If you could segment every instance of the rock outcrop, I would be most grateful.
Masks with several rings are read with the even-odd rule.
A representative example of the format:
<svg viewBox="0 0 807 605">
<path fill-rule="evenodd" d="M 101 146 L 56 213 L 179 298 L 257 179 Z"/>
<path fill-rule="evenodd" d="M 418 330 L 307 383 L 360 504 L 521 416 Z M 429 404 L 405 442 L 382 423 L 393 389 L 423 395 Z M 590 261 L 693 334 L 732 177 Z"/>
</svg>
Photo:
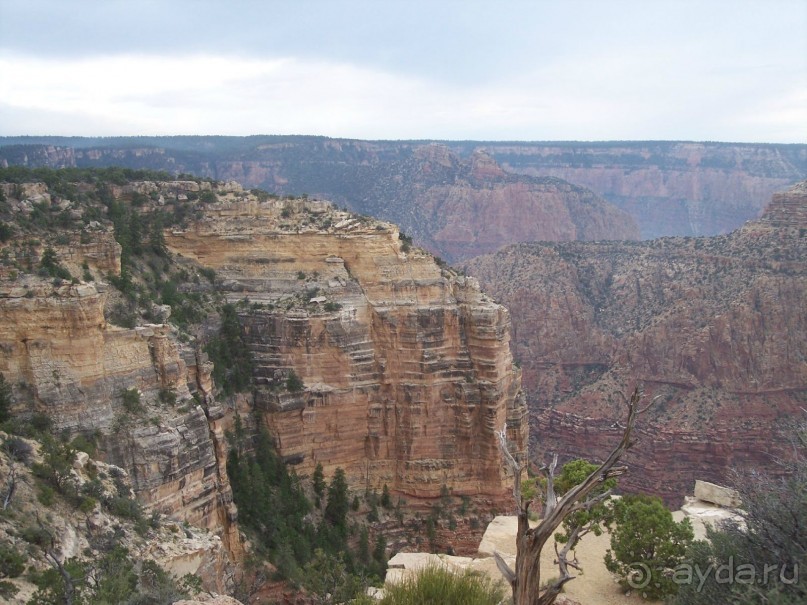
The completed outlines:
<svg viewBox="0 0 807 605">
<path fill-rule="evenodd" d="M 255 363 L 255 405 L 274 436 L 281 455 L 303 474 L 310 474 L 320 462 L 329 476 L 338 466 L 346 471 L 350 484 L 378 490 L 386 483 L 393 492 L 411 498 L 438 498 L 444 489 L 501 504 L 507 497 L 508 480 L 501 463 L 494 432 L 505 427 L 519 454 L 525 455 L 527 425 L 519 371 L 513 366 L 509 348 L 509 314 L 479 291 L 476 282 L 440 268 L 429 254 L 405 248 L 394 225 L 353 217 L 322 202 L 232 201 L 208 207 L 204 217 L 183 231 L 175 231 L 166 238 L 170 251 L 214 269 L 228 300 L 236 304 Z M 287 387 L 292 374 L 303 381 L 300 389 Z"/>
<path fill-rule="evenodd" d="M 776 460 L 789 456 L 793 424 L 803 408 L 807 384 L 807 320 L 803 309 L 807 294 L 807 258 L 805 251 L 807 188 L 803 183 L 775 197 L 764 216 L 728 236 L 709 238 L 670 238 L 638 243 L 580 243 L 514 246 L 468 263 L 468 272 L 479 277 L 485 288 L 512 310 L 514 355 L 522 362 L 536 452 L 557 451 L 568 457 L 603 457 L 612 447 L 624 408 L 617 393 L 629 391 L 636 382 L 643 384 L 648 397 L 659 398 L 639 427 L 640 443 L 626 458 L 632 469 L 623 482 L 624 487 L 657 493 L 674 503 L 690 489 L 695 477 L 723 484 L 732 470 L 749 467 L 773 473 L 780 472 Z"/>
</svg>

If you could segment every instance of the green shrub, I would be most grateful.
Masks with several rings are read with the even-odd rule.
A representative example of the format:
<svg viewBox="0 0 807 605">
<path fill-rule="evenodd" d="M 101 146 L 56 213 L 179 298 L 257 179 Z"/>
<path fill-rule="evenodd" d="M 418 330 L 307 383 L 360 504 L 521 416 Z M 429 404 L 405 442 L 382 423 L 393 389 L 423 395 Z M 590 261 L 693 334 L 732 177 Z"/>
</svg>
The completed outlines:
<svg viewBox="0 0 807 605">
<path fill-rule="evenodd" d="M 170 389 L 161 389 L 159 393 L 159 398 L 160 402 L 171 407 L 175 406 L 177 401 L 177 396 L 175 391 Z"/>
<path fill-rule="evenodd" d="M 138 415 L 144 412 L 144 408 L 142 404 L 139 391 L 135 388 L 129 388 L 131 389 L 124 390 L 121 395 L 123 408 L 128 414 Z"/>
<path fill-rule="evenodd" d="M 205 349 L 214 365 L 212 375 L 215 383 L 225 395 L 248 390 L 252 383 L 252 375 L 253 365 L 251 355 L 243 336 L 236 309 L 232 304 L 227 304 L 222 307 L 221 316 L 221 325 L 218 335 L 210 340 Z"/>
<path fill-rule="evenodd" d="M 87 453 L 91 457 L 95 457 L 97 450 L 97 445 L 94 436 L 89 437 L 89 438 L 83 435 L 77 435 L 71 442 L 71 446 L 76 450 Z"/>
<path fill-rule="evenodd" d="M 15 436 L 10 436 L 3 441 L 2 448 L 8 455 L 13 460 L 27 464 L 30 462 L 33 454 L 33 446 L 22 438 Z"/>
<path fill-rule="evenodd" d="M 10 409 L 12 402 L 12 395 L 11 386 L 5 379 L 4 375 L 0 372 L 0 422 L 4 422 L 10 418 Z"/>
<path fill-rule="evenodd" d="M 109 511 L 114 515 L 122 518 L 136 521 L 142 518 L 142 509 L 140 505 L 136 500 L 126 497 L 117 496 L 111 499 L 108 504 Z"/>
<path fill-rule="evenodd" d="M 462 573 L 454 573 L 442 567 L 427 567 L 415 576 L 396 584 L 386 587 L 386 595 L 379 601 L 379 605 L 420 605 L 431 603 L 446 605 L 497 605 L 504 600 L 506 594 L 504 586 L 500 583 L 496 583 L 487 576 L 469 571 Z"/>
<path fill-rule="evenodd" d="M 12 226 L 4 222 L 0 222 L 0 242 L 4 243 L 8 241 L 12 236 L 14 231 Z"/>
<path fill-rule="evenodd" d="M 0 580 L 0 597 L 10 601 L 19 591 L 18 587 L 12 583 L 6 580 Z"/>
<path fill-rule="evenodd" d="M 39 527 L 30 526 L 21 530 L 20 537 L 27 542 L 34 545 L 42 547 L 47 547 L 51 545 L 52 537 L 46 529 Z"/>
<path fill-rule="evenodd" d="M 50 417 L 45 414 L 39 413 L 35 413 L 30 420 L 30 424 L 34 431 L 41 433 L 46 433 L 50 431 L 52 427 L 52 421 Z"/>
<path fill-rule="evenodd" d="M 289 392 L 299 392 L 303 390 L 304 384 L 302 380 L 296 373 L 292 368 L 286 380 L 286 387 Z"/>
<path fill-rule="evenodd" d="M 207 190 L 201 193 L 199 197 L 199 201 L 206 204 L 217 203 L 218 199 L 216 195 L 213 191 Z"/>
<path fill-rule="evenodd" d="M 693 531 L 688 518 L 679 523 L 674 521 L 671 513 L 664 505 L 660 498 L 644 495 L 627 495 L 614 503 L 614 518 L 617 524 L 611 534 L 611 550 L 606 552 L 605 563 L 608 570 L 622 577 L 621 583 L 626 589 L 636 588 L 644 598 L 657 599 L 676 594 L 678 587 L 668 570 L 673 570 L 683 561 L 686 550 L 693 539 Z M 642 577 L 642 586 L 637 586 L 633 575 L 639 568 L 650 577 Z"/>
<path fill-rule="evenodd" d="M 22 554 L 10 544 L 4 543 L 0 543 L 0 578 L 14 578 L 19 576 L 24 571 L 25 567 L 26 557 Z"/>
<path fill-rule="evenodd" d="M 65 280 L 71 280 L 72 278 L 71 274 L 59 262 L 55 251 L 49 247 L 44 251 L 40 261 L 40 271 L 47 275 Z"/>
</svg>

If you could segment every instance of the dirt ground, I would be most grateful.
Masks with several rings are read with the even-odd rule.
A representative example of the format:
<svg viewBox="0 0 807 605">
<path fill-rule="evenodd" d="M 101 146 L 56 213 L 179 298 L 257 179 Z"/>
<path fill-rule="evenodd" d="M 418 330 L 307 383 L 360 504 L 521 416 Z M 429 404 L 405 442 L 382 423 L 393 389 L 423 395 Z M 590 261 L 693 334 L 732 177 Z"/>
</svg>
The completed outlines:
<svg viewBox="0 0 807 605">
<path fill-rule="evenodd" d="M 634 590 L 630 595 L 626 595 L 613 576 L 605 567 L 603 559 L 610 544 L 610 536 L 605 533 L 598 537 L 591 534 L 584 536 L 578 545 L 576 556 L 584 572 L 576 572 L 576 577 L 565 585 L 564 595 L 583 605 L 635 605 L 652 602 L 642 598 Z M 515 537 L 517 522 L 516 517 L 497 517 L 496 521 L 497 527 L 489 529 L 480 547 L 481 552 L 490 552 L 493 547 L 501 554 L 507 553 L 514 558 L 510 560 L 512 568 L 515 554 Z M 541 560 L 541 572 L 543 580 L 558 577 L 557 567 L 554 563 L 554 544 L 549 543 L 544 549 Z M 484 559 L 474 568 L 488 573 L 493 577 L 499 579 L 501 575 L 492 559 Z"/>
</svg>

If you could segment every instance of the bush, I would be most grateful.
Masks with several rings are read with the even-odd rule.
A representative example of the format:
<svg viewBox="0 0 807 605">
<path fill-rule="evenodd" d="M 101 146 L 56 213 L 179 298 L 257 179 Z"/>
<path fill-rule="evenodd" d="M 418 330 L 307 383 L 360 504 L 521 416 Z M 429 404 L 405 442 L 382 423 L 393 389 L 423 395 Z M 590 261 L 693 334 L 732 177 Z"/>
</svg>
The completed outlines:
<svg viewBox="0 0 807 605">
<path fill-rule="evenodd" d="M 664 505 L 660 498 L 643 495 L 628 495 L 614 503 L 614 517 L 617 524 L 611 535 L 611 550 L 606 552 L 605 563 L 608 570 L 622 577 L 621 585 L 627 589 L 632 588 L 640 592 L 644 598 L 659 599 L 676 593 L 678 589 L 671 572 L 683 561 L 686 550 L 693 539 L 693 530 L 688 519 L 679 523 L 674 521 L 671 513 Z"/>
<path fill-rule="evenodd" d="M 53 540 L 51 535 L 45 528 L 30 526 L 23 529 L 20 533 L 20 537 L 27 542 L 34 545 L 42 547 L 46 547 L 50 546 Z"/>
<path fill-rule="evenodd" d="M 246 391 L 252 384 L 252 375 L 253 365 L 250 351 L 244 339 L 235 306 L 226 303 L 221 310 L 221 325 L 218 335 L 209 342 L 205 349 L 214 365 L 212 374 L 214 381 L 224 395 Z"/>
<path fill-rule="evenodd" d="M 24 571 L 25 567 L 26 557 L 15 549 L 12 545 L 5 543 L 0 543 L 0 578 L 14 578 L 19 576 Z"/>
<path fill-rule="evenodd" d="M 382 605 L 420 605 L 430 603 L 438 603 L 442 605 L 497 605 L 504 600 L 506 595 L 504 586 L 500 582 L 496 583 L 487 576 L 469 571 L 459 574 L 441 567 L 426 567 L 416 576 L 399 583 L 386 587 L 386 595 L 377 604 Z"/>
<path fill-rule="evenodd" d="M 123 408 L 128 414 L 138 415 L 144 413 L 144 408 L 142 404 L 139 391 L 135 388 L 129 388 L 131 389 L 124 390 L 121 395 Z"/>
<path fill-rule="evenodd" d="M 159 393 L 159 398 L 160 402 L 171 407 L 175 407 L 177 400 L 177 395 L 175 391 L 170 389 L 161 389 Z"/>
<path fill-rule="evenodd" d="M 50 486 L 46 485 L 42 485 L 39 490 L 37 494 L 37 500 L 44 506 L 48 507 L 52 506 L 55 501 L 55 492 Z"/>
<path fill-rule="evenodd" d="M 746 527 L 727 522 L 715 530 L 707 527 L 707 541 L 694 541 L 686 552 L 687 569 L 695 571 L 688 575 L 678 574 L 679 591 L 672 603 L 676 605 L 712 605 L 716 603 L 741 603 L 749 605 L 803 605 L 807 600 L 807 494 L 807 441 L 800 446 L 800 454 L 794 464 L 786 464 L 789 476 L 775 477 L 749 472 L 738 475 L 736 485 L 743 503 L 741 514 Z M 726 576 L 734 580 L 727 582 Z"/>
<path fill-rule="evenodd" d="M 88 454 L 92 458 L 96 457 L 97 447 L 96 441 L 94 436 L 87 437 L 80 434 L 71 441 L 71 447 L 77 450 Z"/>
<path fill-rule="evenodd" d="M 0 222 L 0 243 L 4 243 L 8 241 L 12 236 L 14 232 L 12 226 L 4 222 Z"/>
<path fill-rule="evenodd" d="M 33 446 L 23 439 L 15 436 L 11 436 L 4 440 L 2 446 L 3 450 L 7 453 L 9 457 L 16 461 L 28 464 L 32 458 L 33 452 Z"/>
<path fill-rule="evenodd" d="M 292 368 L 286 380 L 286 387 L 289 392 L 299 392 L 303 390 L 304 384 L 302 380 L 296 373 Z"/>
<path fill-rule="evenodd" d="M 71 280 L 72 278 L 71 274 L 59 263 L 55 251 L 49 247 L 44 251 L 40 261 L 40 269 L 47 275 L 65 280 Z"/>
</svg>

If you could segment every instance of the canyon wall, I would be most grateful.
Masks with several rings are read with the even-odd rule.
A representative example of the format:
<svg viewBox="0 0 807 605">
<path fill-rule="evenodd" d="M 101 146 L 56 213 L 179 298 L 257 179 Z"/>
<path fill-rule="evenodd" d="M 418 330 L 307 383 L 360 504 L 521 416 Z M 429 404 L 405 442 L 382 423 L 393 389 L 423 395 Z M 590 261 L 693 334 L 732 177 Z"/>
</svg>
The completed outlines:
<svg viewBox="0 0 807 605">
<path fill-rule="evenodd" d="M 337 211 L 324 202 L 232 201 L 208 207 L 203 219 L 166 237 L 171 252 L 214 269 L 225 297 L 236 305 L 255 364 L 255 406 L 276 440 L 281 455 L 305 476 L 321 463 L 328 476 L 338 467 L 345 469 L 350 485 L 379 490 L 386 483 L 394 493 L 411 498 L 438 498 L 445 489 L 499 506 L 507 504 L 510 481 L 502 465 L 494 432 L 506 427 L 519 456 L 526 456 L 527 421 L 519 371 L 513 366 L 509 346 L 509 314 L 480 292 L 475 282 L 437 265 L 432 256 L 404 245 L 395 226 Z M 292 373 L 303 381 L 300 389 L 286 387 Z"/>
<path fill-rule="evenodd" d="M 628 393 L 635 383 L 642 384 L 647 398 L 659 398 L 639 425 L 640 443 L 627 457 L 631 470 L 622 485 L 659 494 L 672 503 L 690 490 L 695 477 L 726 483 L 733 471 L 748 468 L 774 473 L 781 469 L 776 462 L 792 453 L 793 427 L 802 417 L 807 394 L 807 254 L 807 186 L 803 183 L 775 196 L 763 216 L 730 235 L 707 238 L 665 238 L 653 241 L 516 245 L 471 261 L 466 269 L 512 312 L 514 356 L 521 361 L 533 429 L 533 445 L 538 456 L 556 450 L 568 457 L 605 456 L 620 430 L 615 423 L 625 412 L 619 392 Z"/>
<path fill-rule="evenodd" d="M 726 234 L 758 216 L 772 193 L 807 177 L 807 145 L 788 145 L 669 141 L 605 142 L 509 142 L 455 141 L 438 143 L 452 158 L 431 175 L 421 155 L 436 146 L 431 141 L 367 141 L 296 136 L 257 136 L 253 137 L 157 137 L 119 138 L 0 137 L 0 165 L 51 166 L 124 166 L 190 173 L 222 180 L 236 180 L 250 187 L 260 187 L 276 194 L 317 194 L 361 212 L 394 221 L 434 252 L 452 261 L 495 249 L 499 245 L 531 240 L 625 238 L 625 224 L 610 233 L 571 233 L 567 211 L 574 221 L 580 209 L 566 193 L 569 187 L 588 189 L 631 216 L 644 237 Z M 460 168 L 481 154 L 497 165 L 493 173 L 508 173 L 508 183 L 518 183 L 521 189 L 472 183 Z M 530 182 L 532 176 L 547 185 L 550 176 L 571 183 L 554 190 L 544 216 L 541 204 L 525 199 L 523 190 Z M 613 227 L 615 214 L 612 207 L 600 219 Z M 474 222 L 471 211 L 495 220 Z M 596 209 L 588 208 L 581 215 L 582 221 Z"/>
<path fill-rule="evenodd" d="M 42 183 L 3 183 L 0 212 L 5 240 L 0 247 L 0 372 L 13 388 L 13 414 L 18 417 L 49 416 L 54 433 L 72 438 L 80 434 L 97 443 L 99 457 L 126 470 L 135 493 L 147 509 L 217 532 L 232 556 L 244 554 L 225 466 L 229 447 L 226 434 L 239 414 L 250 435 L 257 419 L 269 429 L 284 459 L 301 475 L 310 475 L 320 462 L 328 478 L 341 466 L 356 493 L 386 487 L 418 511 L 447 496 L 465 497 L 480 515 L 510 507 L 512 479 L 502 464 L 495 432 L 505 428 L 517 457 L 526 458 L 528 424 L 519 371 L 513 364 L 509 346 L 510 320 L 507 310 L 484 295 L 474 280 L 463 277 L 405 241 L 394 225 L 340 211 L 326 202 L 269 198 L 234 183 L 119 181 L 119 175 L 92 176 L 116 180 L 99 184 L 58 182 L 58 191 Z M 221 384 L 215 384 L 204 344 L 217 337 L 223 303 L 234 303 L 255 367 L 252 386 L 244 393 L 223 396 Z M 142 244 L 139 256 L 132 252 L 133 224 Z M 293 376 L 301 379 L 301 387 L 288 387 Z M 175 225 L 163 232 L 153 225 Z"/>
<path fill-rule="evenodd" d="M 17 278 L 12 285 L 5 282 L 0 285 L 0 352 L 0 371 L 14 387 L 16 402 L 12 412 L 23 415 L 45 414 L 52 420 L 54 433 L 98 435 L 108 461 L 127 470 L 138 498 L 150 509 L 218 532 L 233 554 L 240 553 L 240 543 L 234 524 L 236 514 L 226 473 L 215 452 L 215 422 L 210 425 L 203 409 L 191 398 L 187 381 L 196 382 L 195 369 L 189 373 L 181 347 L 168 325 L 149 325 L 127 330 L 108 324 L 104 317 L 105 287 L 87 283 L 57 286 L 34 278 Z M 127 408 L 124 399 L 128 390 L 137 391 L 142 410 Z M 170 391 L 187 410 L 165 406 L 159 395 Z M 218 440 L 223 442 L 223 431 L 219 429 Z"/>
<path fill-rule="evenodd" d="M 603 200 L 589 190 L 555 178 L 533 178 L 506 173 L 485 151 L 475 151 L 466 160 L 443 145 L 432 144 L 415 148 L 409 156 L 379 165 L 371 188 L 354 204 L 360 211 L 392 220 L 429 250 L 453 262 L 496 250 L 506 244 L 524 241 L 562 241 L 612 239 L 638 239 L 639 231 L 631 217 Z"/>
<path fill-rule="evenodd" d="M 535 176 L 553 176 L 590 189 L 635 218 L 645 239 L 671 235 L 694 236 L 725 234 L 758 217 L 773 193 L 807 176 L 807 148 L 802 145 L 771 145 L 687 142 L 616 142 L 590 144 L 582 143 L 540 144 L 496 143 L 487 148 L 504 169 L 514 173 Z"/>
</svg>

